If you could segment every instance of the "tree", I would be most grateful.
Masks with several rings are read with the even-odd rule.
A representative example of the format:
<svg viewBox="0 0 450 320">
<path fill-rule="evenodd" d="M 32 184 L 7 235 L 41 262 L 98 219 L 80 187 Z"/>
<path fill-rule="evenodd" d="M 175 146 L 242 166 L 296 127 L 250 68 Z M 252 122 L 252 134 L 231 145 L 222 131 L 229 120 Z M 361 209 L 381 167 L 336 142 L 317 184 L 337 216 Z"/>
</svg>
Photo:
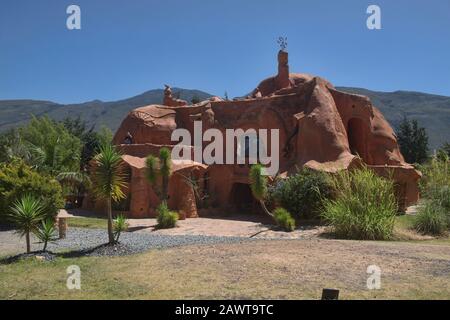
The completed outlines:
<svg viewBox="0 0 450 320">
<path fill-rule="evenodd" d="M 41 201 L 34 197 L 30 195 L 25 195 L 19 200 L 15 202 L 11 209 L 11 213 L 9 215 L 10 221 L 15 225 L 17 232 L 21 237 L 25 236 L 26 242 L 27 253 L 30 253 L 31 249 L 30 246 L 30 233 L 36 232 L 39 224 L 46 216 L 45 207 Z"/>
<path fill-rule="evenodd" d="M 163 202 L 167 201 L 168 197 L 168 184 L 171 173 L 171 152 L 168 148 L 164 147 L 159 150 L 159 159 L 152 155 L 149 155 L 146 160 L 146 166 L 147 168 L 146 173 L 147 179 L 154 189 Z M 160 192 L 156 187 L 156 183 L 158 176 L 161 176 L 161 181 L 162 186 Z"/>
<path fill-rule="evenodd" d="M 196 95 L 195 94 L 191 100 L 192 105 L 193 104 L 197 104 L 197 103 L 201 102 L 200 98 Z"/>
<path fill-rule="evenodd" d="M 89 162 L 98 151 L 101 145 L 107 143 L 111 143 L 113 134 L 109 128 L 102 126 L 98 133 L 94 131 L 94 126 L 92 126 L 88 129 L 87 123 L 79 117 L 75 118 L 71 118 L 67 117 L 61 122 L 69 133 L 78 138 L 82 143 L 82 147 L 80 161 L 80 167 L 82 171 L 86 166 L 87 168 Z"/>
<path fill-rule="evenodd" d="M 102 146 L 101 145 L 99 153 L 94 158 L 94 166 L 93 181 L 95 194 L 100 198 L 105 201 L 107 206 L 108 226 L 108 235 L 110 245 L 115 243 L 113 228 L 112 209 L 112 201 L 119 201 L 125 197 L 124 190 L 127 186 L 123 162 L 120 152 L 118 152 L 112 144 L 106 144 Z"/>
<path fill-rule="evenodd" d="M 0 219 L 8 213 L 10 205 L 18 201 L 26 194 L 31 194 L 43 204 L 48 217 L 54 217 L 58 212 L 58 210 L 64 206 L 64 202 L 62 194 L 62 189 L 59 183 L 52 177 L 44 173 L 40 173 L 33 170 L 21 160 L 16 159 L 8 163 L 0 163 Z"/>
<path fill-rule="evenodd" d="M 450 157 L 450 144 L 448 141 L 441 146 L 437 152 L 437 158 L 441 160 L 442 161 L 448 161 L 448 160 Z"/>
<path fill-rule="evenodd" d="M 59 172 L 71 171 L 78 171 L 80 166 L 80 156 L 82 145 L 80 139 L 73 135 L 65 128 L 63 124 L 55 122 L 47 117 L 33 118 L 27 126 L 22 127 L 18 130 L 21 140 L 30 153 L 30 160 L 26 162 L 38 171 L 48 173 L 55 177 Z"/>
<path fill-rule="evenodd" d="M 398 138 L 398 142 L 400 146 L 400 149 L 407 163 L 421 163 L 425 162 L 428 158 L 428 137 L 425 128 L 419 126 L 417 120 L 409 120 L 405 117 L 401 123 L 399 127 Z"/>
<path fill-rule="evenodd" d="M 25 145 L 19 132 L 17 129 L 12 129 L 0 135 L 0 162 L 4 163 L 13 161 L 15 159 L 21 159 L 29 164 L 31 161 L 31 156 L 29 148 Z"/>
<path fill-rule="evenodd" d="M 253 195 L 260 203 L 265 213 L 274 218 L 274 216 L 267 208 L 264 201 L 267 196 L 268 191 L 267 182 L 267 176 L 263 175 L 263 166 L 260 164 L 256 164 L 251 166 L 250 173 L 251 190 Z"/>
</svg>

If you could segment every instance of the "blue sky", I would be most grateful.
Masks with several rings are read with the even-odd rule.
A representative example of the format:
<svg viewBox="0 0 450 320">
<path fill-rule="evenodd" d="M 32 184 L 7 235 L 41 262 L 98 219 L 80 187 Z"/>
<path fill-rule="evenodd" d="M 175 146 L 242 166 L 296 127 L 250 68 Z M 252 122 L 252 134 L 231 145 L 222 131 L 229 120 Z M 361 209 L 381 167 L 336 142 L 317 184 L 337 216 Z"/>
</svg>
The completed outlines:
<svg viewBox="0 0 450 320">
<path fill-rule="evenodd" d="M 450 0 L 394 0 L 385 1 L 345 0 L 341 1 L 321 0 L 315 1 L 285 0 L 272 1 L 264 0 L 134 0 L 128 1 L 120 0 L 2 0 L 0 6 L 0 99 L 28 98 L 50 100 L 62 103 L 74 103 L 98 99 L 106 101 L 126 98 L 154 88 L 162 88 L 164 83 L 179 87 L 199 89 L 222 97 L 226 90 L 230 97 L 242 95 L 249 92 L 263 79 L 276 73 L 277 36 L 287 36 L 291 72 L 303 72 L 322 76 L 337 86 L 353 86 L 382 91 L 411 90 L 450 96 Z M 382 30 L 369 31 L 366 26 L 366 10 L 369 4 L 379 4 L 382 15 Z M 81 7 L 82 29 L 70 31 L 66 27 L 66 7 L 74 3 Z"/>
</svg>

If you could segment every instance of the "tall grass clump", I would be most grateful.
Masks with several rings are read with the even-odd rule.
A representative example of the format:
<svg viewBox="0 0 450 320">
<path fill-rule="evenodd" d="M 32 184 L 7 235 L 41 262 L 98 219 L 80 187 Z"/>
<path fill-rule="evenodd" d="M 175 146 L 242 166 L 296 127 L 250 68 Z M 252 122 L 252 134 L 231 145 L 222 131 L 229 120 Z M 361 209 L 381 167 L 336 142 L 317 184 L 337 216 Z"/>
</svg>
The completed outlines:
<svg viewBox="0 0 450 320">
<path fill-rule="evenodd" d="M 435 202 L 435 203 L 444 208 L 448 211 L 450 211 L 450 162 L 447 158 L 443 159 L 433 158 L 429 163 L 421 167 L 421 170 L 423 174 L 423 177 L 420 184 L 422 197 Z"/>
<path fill-rule="evenodd" d="M 342 171 L 336 174 L 332 179 L 337 193 L 335 199 L 324 199 L 324 210 L 322 214 L 323 219 L 331 226 L 337 237 L 349 239 L 372 240 L 385 240 L 392 237 L 397 209 L 397 205 L 394 193 L 394 185 L 392 181 L 378 176 L 372 171 L 365 167 L 352 171 Z"/>
<path fill-rule="evenodd" d="M 447 231 L 449 223 L 448 218 L 446 214 L 445 209 L 438 205 L 432 201 L 426 201 L 424 205 L 420 208 L 418 213 L 414 221 L 414 228 L 419 232 L 425 234 L 429 234 L 438 236 L 443 234 Z"/>
<path fill-rule="evenodd" d="M 423 177 L 421 180 L 421 189 L 422 197 L 426 199 L 424 205 L 420 207 L 414 223 L 415 229 L 419 232 L 426 234 L 437 235 L 443 235 L 450 228 L 450 162 L 448 157 L 441 159 L 435 157 L 427 164 L 421 167 Z"/>
</svg>

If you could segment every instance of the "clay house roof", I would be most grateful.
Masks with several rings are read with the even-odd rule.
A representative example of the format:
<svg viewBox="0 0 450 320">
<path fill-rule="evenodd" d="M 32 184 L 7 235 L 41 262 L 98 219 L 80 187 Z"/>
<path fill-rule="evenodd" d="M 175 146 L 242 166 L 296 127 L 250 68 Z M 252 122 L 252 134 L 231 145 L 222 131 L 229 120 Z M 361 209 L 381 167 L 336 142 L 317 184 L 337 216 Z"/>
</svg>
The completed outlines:
<svg viewBox="0 0 450 320">
<path fill-rule="evenodd" d="M 191 167 L 200 167 L 204 169 L 208 166 L 191 160 L 176 160 L 172 159 L 171 173 L 175 172 Z M 146 166 L 146 158 L 137 157 L 128 155 L 123 155 L 122 158 L 126 164 L 127 163 L 130 167 L 133 167 L 137 169 L 144 169 Z"/>
</svg>

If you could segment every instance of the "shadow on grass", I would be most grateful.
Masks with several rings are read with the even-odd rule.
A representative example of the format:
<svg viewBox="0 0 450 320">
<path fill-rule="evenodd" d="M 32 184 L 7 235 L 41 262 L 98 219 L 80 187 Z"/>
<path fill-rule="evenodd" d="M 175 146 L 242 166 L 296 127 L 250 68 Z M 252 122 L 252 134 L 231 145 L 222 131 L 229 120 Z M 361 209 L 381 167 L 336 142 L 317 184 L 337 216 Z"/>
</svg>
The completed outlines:
<svg viewBox="0 0 450 320">
<path fill-rule="evenodd" d="M 58 258 L 77 258 L 91 256 L 117 256 L 128 255 L 134 253 L 131 248 L 119 242 L 114 244 L 105 243 L 97 246 L 85 249 L 77 250 L 73 250 L 65 252 L 60 252 L 56 253 L 49 251 L 36 251 L 29 253 L 23 253 L 12 256 L 5 257 L 0 259 L 0 265 L 7 265 L 11 264 L 27 259 L 35 259 L 39 261 L 46 262 L 50 262 Z"/>
</svg>

